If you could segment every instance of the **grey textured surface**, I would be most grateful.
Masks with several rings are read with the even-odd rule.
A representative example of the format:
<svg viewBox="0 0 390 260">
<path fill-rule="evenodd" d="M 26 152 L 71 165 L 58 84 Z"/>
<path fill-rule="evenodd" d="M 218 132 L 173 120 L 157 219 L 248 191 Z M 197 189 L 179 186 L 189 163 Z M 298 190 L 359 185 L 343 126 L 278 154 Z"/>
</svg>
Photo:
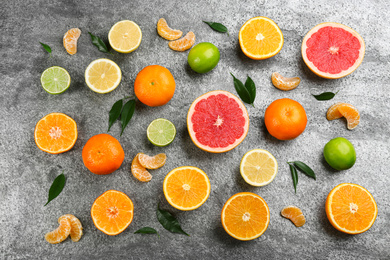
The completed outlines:
<svg viewBox="0 0 390 260">
<path fill-rule="evenodd" d="M 1 66 L 0 155 L 1 180 L 0 187 L 0 258 L 5 259 L 110 259 L 180 259 L 390 259 L 389 148 L 389 122 L 390 104 L 388 100 L 390 38 L 388 25 L 390 6 L 387 0 L 355 1 L 279 1 L 263 0 L 247 2 L 232 0 L 203 2 L 193 1 L 1 1 Z M 256 83 L 258 94 L 254 107 L 247 106 L 250 117 L 249 135 L 240 146 L 225 154 L 209 154 L 198 149 L 190 140 L 186 126 L 187 110 L 194 99 L 207 91 L 219 89 L 235 92 L 229 71 L 243 80 L 248 73 Z M 84 167 L 81 156 L 82 147 L 90 137 L 107 130 L 109 109 L 116 100 L 133 93 L 133 83 L 136 75 L 144 66 L 157 63 L 170 69 L 176 80 L 177 90 L 172 100 L 163 107 L 151 108 L 138 103 L 135 116 L 121 138 L 119 124 L 114 125 L 110 133 L 120 141 L 125 151 L 125 161 L 119 170 L 109 176 L 98 176 L 91 173 Z M 300 52 L 302 38 L 314 25 L 328 21 L 340 22 L 351 27 L 361 34 L 366 43 L 366 55 L 362 64 L 354 73 L 340 80 L 327 80 L 316 77 L 303 63 Z M 377 220 L 369 231 L 361 235 L 351 236 L 336 231 L 327 220 L 324 205 L 327 194 L 333 187 L 343 182 L 357 183 L 367 188 L 375 197 L 379 210 Z M 267 231 L 259 238 L 250 242 L 239 242 L 225 233 L 220 222 L 220 210 L 229 196 L 242 191 L 250 191 L 261 195 L 268 203 L 272 219 Z M 193 212 L 180 212 L 169 206 L 162 193 L 162 179 L 171 169 L 184 165 L 198 166 L 207 173 L 211 181 L 211 196 L 203 206 Z M 187 53 L 171 52 L 166 41 L 156 34 L 156 21 L 164 16 L 170 25 L 186 32 L 193 30 L 197 37 L 196 42 L 210 41 L 221 50 L 221 61 L 212 72 L 202 75 L 192 72 L 187 65 Z M 253 16 L 268 16 L 278 23 L 285 37 L 283 49 L 276 57 L 262 61 L 253 61 L 245 57 L 238 46 L 238 30 L 244 22 Z M 95 228 L 90 217 L 90 209 L 94 199 L 108 189 L 115 189 L 125 192 L 135 203 L 134 220 L 127 230 L 115 237 L 107 236 Z M 79 140 L 71 151 L 58 155 L 50 155 L 39 150 L 34 143 L 33 131 L 37 121 L 50 112 L 63 112 L 74 118 L 78 125 Z M 277 141 L 266 132 L 263 119 L 265 109 L 274 99 L 288 97 L 300 102 L 308 113 L 308 127 L 300 137 L 292 141 Z M 90 43 L 89 31 L 107 40 L 108 31 L 114 23 L 126 19 L 135 21 L 142 28 L 143 38 L 140 47 L 133 53 L 108 55 L 100 52 Z M 264 148 L 274 154 L 279 163 L 279 173 L 272 183 L 262 188 L 251 187 L 244 182 L 239 173 L 239 162 L 244 153 L 253 148 Z M 84 84 L 84 70 L 92 60 L 104 57 L 114 60 L 122 68 L 123 78 L 119 88 L 104 96 L 93 92 Z M 353 169 L 335 173 L 325 163 L 322 154 L 323 147 L 331 138 L 344 136 L 353 143 L 357 152 L 357 160 Z M 80 242 L 72 243 L 69 239 L 59 245 L 50 245 L 44 239 L 44 234 L 57 226 L 57 217 L 66 213 L 77 215 L 83 224 L 85 233 Z M 153 171 L 153 180 L 147 184 L 138 182 L 130 174 L 131 159 L 139 152 L 154 154 L 165 152 L 169 158 L 162 169 Z M 178 133 L 174 142 L 166 148 L 156 148 L 146 139 L 146 128 L 151 121 L 160 117 L 168 118 L 176 125 Z M 55 96 L 47 94 L 40 85 L 40 74 L 54 64 L 68 69 L 72 79 L 71 87 L 63 94 Z M 344 120 L 328 122 L 325 117 L 326 109 L 336 101 L 354 104 L 361 112 L 361 123 L 354 131 L 348 131 Z M 160 200 L 163 207 L 174 213 L 190 237 L 169 233 L 162 228 L 155 217 L 155 209 Z M 288 166 L 285 162 L 290 160 L 301 160 L 313 167 L 318 176 L 317 182 L 301 175 L 296 195 L 294 193 Z M 299 76 L 303 80 L 298 88 L 289 92 L 282 92 L 271 86 L 270 75 L 275 71 L 288 76 Z M 280 210 L 287 205 L 295 205 L 303 209 L 308 224 L 298 229 L 280 215 Z M 83 31 L 78 43 L 78 54 L 69 56 L 62 46 L 62 36 L 71 27 L 79 27 Z M 48 190 L 54 178 L 64 170 L 68 183 L 61 195 L 44 208 Z M 202 20 L 223 22 L 229 29 L 230 36 L 212 31 Z M 340 91 L 332 101 L 318 102 L 309 93 L 320 93 L 326 91 Z M 161 236 L 132 234 L 144 225 L 159 229 Z M 53 50 L 53 58 L 49 59 L 38 41 L 49 44 Z"/>
</svg>

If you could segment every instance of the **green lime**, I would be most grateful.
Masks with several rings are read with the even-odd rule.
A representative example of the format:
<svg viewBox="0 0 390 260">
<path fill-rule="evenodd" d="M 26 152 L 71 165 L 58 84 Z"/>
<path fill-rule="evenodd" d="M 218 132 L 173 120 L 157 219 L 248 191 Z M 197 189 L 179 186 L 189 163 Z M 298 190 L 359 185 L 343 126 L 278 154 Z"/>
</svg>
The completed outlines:
<svg viewBox="0 0 390 260">
<path fill-rule="evenodd" d="M 51 94 L 58 94 L 62 93 L 68 89 L 70 85 L 71 79 L 69 74 L 64 68 L 56 66 L 54 66 L 47 69 L 42 73 L 41 78 L 41 84 L 44 90 Z"/>
<path fill-rule="evenodd" d="M 147 136 L 149 140 L 153 145 L 160 146 L 166 146 L 171 143 L 174 139 L 176 134 L 176 129 L 173 123 L 168 120 L 161 118 L 157 119 L 156 119 L 151 122 L 147 129 Z"/>
<path fill-rule="evenodd" d="M 217 47 L 211 43 L 207 42 L 202 42 L 193 47 L 190 51 L 188 55 L 188 63 L 193 70 L 198 73 L 205 73 L 211 71 L 218 63 L 220 59 L 220 53 Z"/>
<path fill-rule="evenodd" d="M 356 153 L 354 147 L 351 142 L 346 139 L 342 137 L 338 137 L 331 140 L 325 145 L 323 153 L 326 161 L 333 168 L 337 170 L 345 170 L 351 168 L 354 164 L 356 160 Z"/>
</svg>

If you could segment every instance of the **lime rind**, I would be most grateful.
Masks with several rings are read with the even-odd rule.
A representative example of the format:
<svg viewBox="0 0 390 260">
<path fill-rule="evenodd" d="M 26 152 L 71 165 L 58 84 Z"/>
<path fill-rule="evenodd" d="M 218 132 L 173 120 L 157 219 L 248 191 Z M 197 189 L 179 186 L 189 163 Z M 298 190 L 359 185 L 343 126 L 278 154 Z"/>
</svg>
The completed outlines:
<svg viewBox="0 0 390 260">
<path fill-rule="evenodd" d="M 173 123 L 168 120 L 161 118 L 157 119 L 156 119 L 151 122 L 147 129 L 147 136 L 149 141 L 154 145 L 162 147 L 165 146 L 169 145 L 174 139 L 176 134 L 176 129 Z"/>
<path fill-rule="evenodd" d="M 71 80 L 69 73 L 63 68 L 58 66 L 54 66 L 47 69 L 42 73 L 41 78 L 41 84 L 44 90 L 50 94 L 57 95 L 55 94 L 60 94 L 64 92 L 69 88 Z"/>
</svg>

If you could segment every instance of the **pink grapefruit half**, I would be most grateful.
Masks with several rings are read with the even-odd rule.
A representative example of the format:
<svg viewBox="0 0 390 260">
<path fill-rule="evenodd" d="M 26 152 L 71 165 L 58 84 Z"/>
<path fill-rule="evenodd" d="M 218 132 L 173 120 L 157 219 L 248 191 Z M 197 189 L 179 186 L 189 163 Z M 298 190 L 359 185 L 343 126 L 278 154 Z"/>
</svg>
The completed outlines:
<svg viewBox="0 0 390 260">
<path fill-rule="evenodd" d="M 323 78 L 334 79 L 341 78 L 350 74 L 360 65 L 364 57 L 365 51 L 365 44 L 361 36 L 354 30 L 342 24 L 330 22 L 332 23 L 321 23 L 310 30 L 304 38 L 302 44 L 302 56 L 305 63 L 314 73 Z"/>
<path fill-rule="evenodd" d="M 226 91 L 218 90 L 209 92 L 197 98 L 190 107 L 187 117 L 187 125 L 190 137 L 196 146 L 205 151 L 213 153 L 221 153 L 226 152 L 234 148 L 244 140 L 248 132 L 249 126 L 249 117 L 245 106 L 236 96 Z"/>
</svg>

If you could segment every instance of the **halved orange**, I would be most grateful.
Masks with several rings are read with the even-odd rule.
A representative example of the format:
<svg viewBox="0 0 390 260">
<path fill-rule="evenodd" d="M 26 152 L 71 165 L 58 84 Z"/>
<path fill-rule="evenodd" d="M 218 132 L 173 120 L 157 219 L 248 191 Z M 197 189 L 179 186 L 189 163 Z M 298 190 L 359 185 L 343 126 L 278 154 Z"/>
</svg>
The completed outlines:
<svg viewBox="0 0 390 260">
<path fill-rule="evenodd" d="M 272 73 L 271 79 L 274 86 L 279 89 L 284 91 L 288 91 L 294 89 L 298 86 L 300 82 L 300 78 L 298 77 L 290 77 L 292 78 L 284 77 L 275 71 L 274 73 Z"/>
<path fill-rule="evenodd" d="M 73 54 L 77 53 L 77 41 L 81 34 L 81 30 L 78 28 L 72 28 L 66 32 L 63 38 L 63 44 L 66 50 L 70 55 L 75 55 Z"/>
<path fill-rule="evenodd" d="M 152 175 L 146 170 L 146 168 L 141 165 L 139 161 L 139 156 L 143 154 L 142 153 L 138 153 L 133 160 L 131 166 L 131 172 L 136 179 L 143 182 L 148 182 L 152 179 Z"/>
<path fill-rule="evenodd" d="M 35 142 L 39 149 L 48 153 L 57 154 L 65 152 L 71 149 L 74 145 L 77 139 L 78 134 L 77 129 L 77 125 L 75 121 L 70 117 L 62 113 L 51 113 L 39 120 L 35 128 L 34 135 Z"/>
<path fill-rule="evenodd" d="M 96 199 L 92 206 L 91 210 L 91 214 L 93 222 L 97 229 L 108 235 L 114 236 L 119 234 L 125 230 L 129 226 L 133 219 L 133 212 L 134 208 L 131 199 L 127 195 L 122 192 L 114 190 L 108 190 Z"/>
<path fill-rule="evenodd" d="M 208 198 L 210 193 L 210 182 L 208 177 L 206 173 L 200 169 L 196 167 L 188 166 L 182 166 L 174 169 L 166 175 L 163 184 L 163 189 L 165 197 L 170 205 L 180 210 L 187 211 L 196 209 L 202 205 Z"/>
<path fill-rule="evenodd" d="M 182 52 L 187 50 L 191 48 L 194 45 L 195 41 L 195 34 L 191 31 L 190 31 L 182 38 L 178 40 L 172 41 L 168 43 L 169 47 L 173 50 Z"/>
<path fill-rule="evenodd" d="M 272 20 L 266 17 L 255 17 L 248 20 L 241 28 L 239 32 L 239 40 L 240 46 L 242 50 L 245 55 L 252 59 L 259 60 L 270 58 L 280 52 L 284 42 L 284 40 L 282 32 L 276 23 Z"/>
<path fill-rule="evenodd" d="M 63 218 L 67 218 L 70 222 L 71 226 L 70 235 L 72 241 L 74 242 L 78 242 L 83 234 L 83 228 L 81 223 L 79 219 L 73 215 L 71 214 L 67 214 L 62 216 L 58 219 L 59 224 Z"/>
<path fill-rule="evenodd" d="M 345 117 L 347 121 L 347 128 L 350 130 L 354 129 L 359 123 L 360 121 L 360 116 L 359 112 L 353 105 L 345 103 L 336 103 L 329 108 L 326 115 L 328 120 L 332 120 L 337 119 L 343 117 Z"/>
<path fill-rule="evenodd" d="M 348 234 L 359 234 L 364 232 L 371 228 L 377 216 L 378 210 L 375 200 L 369 191 L 360 185 L 349 183 L 342 183 L 337 186 L 329 193 L 325 204 L 325 208 L 328 219 L 333 226 L 338 230 Z"/>
<path fill-rule="evenodd" d="M 304 216 L 302 212 L 298 207 L 293 206 L 289 206 L 282 209 L 284 210 L 281 211 L 281 215 L 286 218 L 292 221 L 293 223 L 296 227 L 300 227 L 304 225 L 306 221 Z"/>
<path fill-rule="evenodd" d="M 166 154 L 162 153 L 158 154 L 154 156 L 149 156 L 145 154 L 141 153 L 138 156 L 138 160 L 142 167 L 149 169 L 157 169 L 161 167 L 165 164 L 166 160 Z"/>
<path fill-rule="evenodd" d="M 222 225 L 227 233 L 234 238 L 245 241 L 255 239 L 261 236 L 266 230 L 270 221 L 270 212 L 267 204 L 263 198 L 256 194 L 248 192 L 242 192 L 234 195 L 227 200 L 222 210 L 221 217 Z"/>
<path fill-rule="evenodd" d="M 69 235 L 71 231 L 71 224 L 69 219 L 67 218 L 61 218 L 58 220 L 59 226 L 59 227 L 53 231 L 50 232 L 45 235 L 45 237 L 46 241 L 52 244 L 56 244 L 61 242 L 65 240 Z"/>
<path fill-rule="evenodd" d="M 164 18 L 160 18 L 157 24 L 157 31 L 159 35 L 163 38 L 167 40 L 176 40 L 180 38 L 182 36 L 183 32 L 179 30 L 175 30 L 170 28 L 167 23 L 167 22 Z"/>
</svg>

